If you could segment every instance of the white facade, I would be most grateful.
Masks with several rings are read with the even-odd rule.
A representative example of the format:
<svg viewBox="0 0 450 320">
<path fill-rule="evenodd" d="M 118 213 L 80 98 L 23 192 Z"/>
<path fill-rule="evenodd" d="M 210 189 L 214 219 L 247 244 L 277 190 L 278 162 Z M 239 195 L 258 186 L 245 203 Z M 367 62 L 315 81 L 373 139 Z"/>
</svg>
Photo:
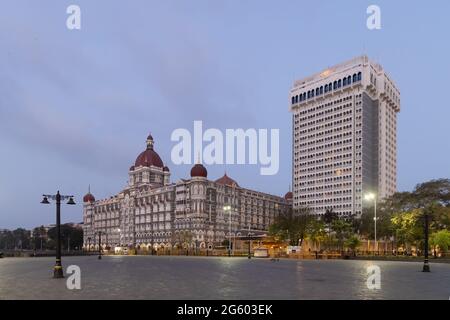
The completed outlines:
<svg viewBox="0 0 450 320">
<path fill-rule="evenodd" d="M 369 60 L 367 56 L 361 56 L 323 71 L 310 77 L 296 81 L 290 91 L 290 109 L 293 115 L 293 208 L 304 206 L 312 207 L 316 214 L 322 214 L 329 208 L 341 215 L 360 215 L 364 204 L 364 194 L 374 192 L 379 200 L 396 192 L 397 182 L 397 114 L 400 110 L 400 92 L 380 65 Z"/>
</svg>

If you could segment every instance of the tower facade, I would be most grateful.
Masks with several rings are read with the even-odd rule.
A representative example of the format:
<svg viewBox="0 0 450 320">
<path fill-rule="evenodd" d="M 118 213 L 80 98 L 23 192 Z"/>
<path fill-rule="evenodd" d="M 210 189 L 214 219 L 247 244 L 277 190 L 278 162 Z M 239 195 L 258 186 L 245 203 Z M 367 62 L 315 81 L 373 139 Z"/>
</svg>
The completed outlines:
<svg viewBox="0 0 450 320">
<path fill-rule="evenodd" d="M 386 198 L 396 192 L 397 182 L 397 114 L 400 110 L 400 93 L 395 84 L 380 65 L 372 61 L 366 56 L 362 56 L 329 68 L 312 76 L 294 82 L 289 99 L 292 116 L 293 140 L 293 208 L 309 206 L 317 214 L 322 214 L 328 209 L 332 209 L 341 216 L 360 215 L 364 204 L 364 195 L 370 193 L 375 194 L 378 199 Z"/>
</svg>

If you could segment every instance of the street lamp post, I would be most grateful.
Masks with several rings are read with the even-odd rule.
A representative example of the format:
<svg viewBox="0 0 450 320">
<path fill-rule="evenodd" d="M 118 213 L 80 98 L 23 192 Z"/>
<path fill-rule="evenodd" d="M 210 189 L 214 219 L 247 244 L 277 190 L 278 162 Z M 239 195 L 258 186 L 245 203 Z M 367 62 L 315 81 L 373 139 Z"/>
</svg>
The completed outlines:
<svg viewBox="0 0 450 320">
<path fill-rule="evenodd" d="M 365 200 L 369 201 L 372 200 L 374 201 L 374 235 L 375 245 L 376 251 L 378 251 L 377 234 L 377 201 L 376 196 L 374 193 L 370 193 L 365 195 Z"/>
<path fill-rule="evenodd" d="M 252 241 L 251 243 L 251 238 L 253 235 L 253 233 L 249 232 L 248 235 L 249 239 L 248 248 L 248 259 L 251 259 L 251 247 Z"/>
<path fill-rule="evenodd" d="M 424 235 L 425 239 L 424 244 L 424 259 L 423 272 L 430 272 L 430 268 L 429 264 L 428 255 L 429 254 L 428 250 L 429 226 L 429 218 L 428 213 L 426 210 L 424 213 Z"/>
<path fill-rule="evenodd" d="M 102 258 L 102 252 L 101 241 L 101 237 L 102 231 L 97 231 L 99 232 L 95 232 L 98 234 L 99 248 L 99 252 L 98 259 L 101 260 Z"/>
<path fill-rule="evenodd" d="M 228 211 L 229 213 L 229 231 L 228 248 L 228 256 L 231 257 L 231 206 L 229 205 L 227 205 L 223 207 L 224 212 L 225 211 Z"/>
<path fill-rule="evenodd" d="M 73 198 L 73 196 L 69 195 L 61 195 L 58 190 L 56 195 L 48 195 L 44 194 L 41 203 L 44 204 L 49 204 L 48 199 L 56 200 L 56 227 L 57 239 L 56 258 L 56 262 L 54 268 L 53 267 L 54 278 L 64 278 L 62 265 L 61 260 L 61 243 L 60 218 L 61 200 L 69 199 L 67 203 L 69 205 L 75 205 Z"/>
</svg>

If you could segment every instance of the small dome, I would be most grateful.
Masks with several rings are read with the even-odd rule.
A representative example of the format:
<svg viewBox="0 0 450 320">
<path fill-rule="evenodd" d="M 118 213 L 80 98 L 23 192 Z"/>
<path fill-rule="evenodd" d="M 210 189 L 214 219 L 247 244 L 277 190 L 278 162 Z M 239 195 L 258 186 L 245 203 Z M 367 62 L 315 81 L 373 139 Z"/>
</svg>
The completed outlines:
<svg viewBox="0 0 450 320">
<path fill-rule="evenodd" d="M 290 191 L 286 193 L 284 197 L 286 201 L 287 200 L 292 200 L 293 198 L 293 193 Z"/>
<path fill-rule="evenodd" d="M 95 202 L 95 198 L 89 191 L 83 198 L 83 202 L 86 203 L 88 203 Z"/>
<path fill-rule="evenodd" d="M 170 172 L 169 168 L 166 166 L 164 166 L 163 169 L 164 172 Z"/>
<path fill-rule="evenodd" d="M 221 184 L 229 186 L 238 187 L 240 187 L 239 186 L 236 181 L 229 177 L 228 177 L 226 173 L 225 172 L 224 176 L 216 180 L 215 182 Z"/>
<path fill-rule="evenodd" d="M 202 177 L 206 178 L 207 176 L 207 171 L 205 167 L 202 164 L 198 163 L 192 167 L 192 168 L 190 173 L 191 177 Z"/>
</svg>

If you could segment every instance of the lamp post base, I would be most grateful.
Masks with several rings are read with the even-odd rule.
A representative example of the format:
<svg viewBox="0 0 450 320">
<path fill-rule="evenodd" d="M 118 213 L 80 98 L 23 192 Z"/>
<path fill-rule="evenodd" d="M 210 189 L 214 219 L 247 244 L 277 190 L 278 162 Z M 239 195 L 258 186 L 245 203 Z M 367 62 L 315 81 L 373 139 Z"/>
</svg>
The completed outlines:
<svg viewBox="0 0 450 320">
<path fill-rule="evenodd" d="M 55 265 L 53 271 L 53 278 L 64 278 L 63 271 L 63 269 L 61 265 Z"/>
<path fill-rule="evenodd" d="M 427 258 L 424 262 L 423 268 L 422 272 L 430 272 L 430 267 L 428 261 L 428 260 Z"/>
</svg>

